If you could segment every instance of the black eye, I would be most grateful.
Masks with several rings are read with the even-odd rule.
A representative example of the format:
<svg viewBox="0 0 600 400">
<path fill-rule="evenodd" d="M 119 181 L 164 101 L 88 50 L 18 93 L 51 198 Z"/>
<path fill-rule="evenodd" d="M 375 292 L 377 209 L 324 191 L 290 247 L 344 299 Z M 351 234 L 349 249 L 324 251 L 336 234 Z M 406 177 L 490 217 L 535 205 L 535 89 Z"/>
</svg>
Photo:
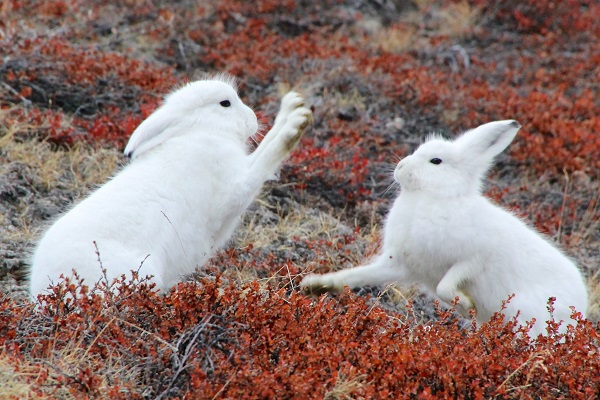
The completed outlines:
<svg viewBox="0 0 600 400">
<path fill-rule="evenodd" d="M 437 165 L 441 164 L 442 162 L 443 161 L 439 158 L 432 158 L 430 161 L 430 163 Z"/>
<path fill-rule="evenodd" d="M 231 106 L 231 102 L 228 100 L 223 100 L 225 101 L 221 101 L 220 104 L 223 107 L 229 107 Z"/>
</svg>

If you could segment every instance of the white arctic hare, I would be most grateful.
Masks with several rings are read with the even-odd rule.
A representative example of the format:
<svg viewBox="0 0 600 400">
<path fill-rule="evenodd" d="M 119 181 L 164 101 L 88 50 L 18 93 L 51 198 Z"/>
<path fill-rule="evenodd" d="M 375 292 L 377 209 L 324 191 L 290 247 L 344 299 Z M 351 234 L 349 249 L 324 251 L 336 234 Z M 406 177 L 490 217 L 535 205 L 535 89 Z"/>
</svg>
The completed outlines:
<svg viewBox="0 0 600 400">
<path fill-rule="evenodd" d="M 386 219 L 381 253 L 368 265 L 323 275 L 308 275 L 301 283 L 305 290 L 314 293 L 339 290 L 345 286 L 354 287 L 402 282 L 422 284 L 444 301 L 449 303 L 459 296 L 457 310 L 467 318 L 471 309 L 476 309 L 478 324 L 488 321 L 495 312 L 500 310 L 502 301 L 515 294 L 504 313 L 512 317 L 520 310 L 518 322 L 522 324 L 534 317 L 537 321 L 531 333 L 535 335 L 545 332 L 545 321 L 551 318 L 547 310 L 548 298 L 556 297 L 554 319 L 572 323 L 570 306 L 582 313 L 586 313 L 587 301 L 586 289 L 579 269 L 552 244 L 518 218 L 481 195 L 482 181 L 495 156 L 504 150 L 514 138 L 521 125 L 511 120 L 487 123 L 467 132 L 453 141 L 433 137 L 418 148 L 414 154 L 401 160 L 394 171 L 394 178 L 400 185 L 401 191 Z"/>
<path fill-rule="evenodd" d="M 62 275 L 70 275 L 73 269 L 91 286 L 102 277 L 96 246 L 109 280 L 138 269 L 141 277 L 151 275 L 158 288 L 168 290 L 184 275 L 203 265 L 231 236 L 242 214 L 266 181 L 276 177 L 283 162 L 297 143 L 312 117 L 299 93 L 291 92 L 285 96 L 273 127 L 252 154 L 248 153 L 247 139 L 258 131 L 258 123 L 254 112 L 241 101 L 232 82 L 224 77 L 190 83 L 166 96 L 164 103 L 134 131 L 125 150 L 132 160 L 122 171 L 56 221 L 42 237 L 33 256 L 30 279 L 30 293 L 34 298 Z"/>
</svg>

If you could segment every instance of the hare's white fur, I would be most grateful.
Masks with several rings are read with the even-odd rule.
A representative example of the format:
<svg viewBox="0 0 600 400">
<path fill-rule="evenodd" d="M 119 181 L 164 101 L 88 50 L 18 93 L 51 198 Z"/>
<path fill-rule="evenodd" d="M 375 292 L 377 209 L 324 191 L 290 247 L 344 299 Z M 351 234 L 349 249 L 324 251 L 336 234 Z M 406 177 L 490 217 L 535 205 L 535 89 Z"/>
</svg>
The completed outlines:
<svg viewBox="0 0 600 400">
<path fill-rule="evenodd" d="M 293 91 L 283 98 L 281 108 L 274 125 L 254 152 L 249 155 L 247 139 L 258 131 L 255 113 L 241 101 L 231 83 L 223 78 L 192 82 L 165 97 L 164 104 L 138 126 L 124 151 L 132 161 L 112 179 L 57 220 L 43 235 L 33 255 L 30 278 L 30 293 L 34 297 L 43 292 L 62 275 L 68 276 L 75 270 L 87 285 L 92 285 L 101 279 L 102 273 L 96 249 L 109 280 L 138 269 L 141 277 L 151 275 L 159 290 L 167 290 L 181 278 L 206 262 L 230 237 L 242 214 L 266 181 L 276 177 L 280 167 L 301 136 L 311 117 L 301 96 Z"/>
<path fill-rule="evenodd" d="M 545 322 L 551 318 L 547 308 L 549 297 L 556 297 L 554 320 L 573 325 L 571 306 L 585 315 L 587 304 L 587 292 L 582 276 L 576 265 L 551 243 L 513 214 L 492 203 L 481 194 L 482 181 L 495 156 L 504 150 L 514 138 L 520 126 L 516 121 L 496 121 L 467 132 L 453 141 L 432 137 L 417 149 L 414 154 L 401 160 L 394 171 L 394 178 L 400 185 L 401 191 L 386 219 L 382 251 L 370 264 L 323 275 L 308 275 L 301 283 L 305 290 L 312 292 L 337 291 L 347 285 L 351 288 L 368 285 L 379 285 L 397 282 L 422 284 L 442 300 L 449 303 L 459 296 L 457 311 L 469 318 L 469 309 L 476 309 L 478 324 L 488 321 L 510 294 L 516 295 L 503 312 L 508 317 L 518 316 L 518 323 L 523 324 L 535 318 L 536 322 L 531 332 L 532 336 L 545 332 Z"/>
</svg>

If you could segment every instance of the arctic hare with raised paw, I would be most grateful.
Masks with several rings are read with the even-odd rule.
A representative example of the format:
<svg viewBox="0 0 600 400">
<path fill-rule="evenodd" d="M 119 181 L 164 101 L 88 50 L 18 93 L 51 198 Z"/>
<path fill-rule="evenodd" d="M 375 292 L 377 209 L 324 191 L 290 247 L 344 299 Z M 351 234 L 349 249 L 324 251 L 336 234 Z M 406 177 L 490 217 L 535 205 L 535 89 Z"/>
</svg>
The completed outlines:
<svg viewBox="0 0 600 400">
<path fill-rule="evenodd" d="M 534 318 L 536 322 L 531 334 L 545 333 L 545 321 L 551 318 L 547 308 L 549 297 L 556 297 L 554 319 L 573 325 L 571 306 L 585 315 L 587 305 L 587 294 L 582 275 L 576 265 L 548 240 L 513 214 L 491 202 L 481 194 L 483 180 L 495 157 L 511 143 L 520 127 L 516 121 L 508 120 L 484 124 L 451 141 L 436 137 L 430 138 L 412 154 L 399 162 L 393 176 L 402 189 L 385 221 L 382 251 L 370 264 L 323 275 L 309 275 L 300 283 L 306 292 L 317 293 L 340 290 L 345 286 L 352 288 L 369 285 L 381 285 L 395 282 L 421 284 L 449 304 L 458 296 L 457 311 L 468 318 L 470 309 L 475 309 L 478 324 L 488 321 L 510 294 L 516 294 L 503 313 L 510 318 L 518 314 L 520 325 Z"/>
<path fill-rule="evenodd" d="M 102 276 L 98 253 L 109 280 L 138 269 L 141 277 L 150 275 L 160 290 L 168 290 L 184 275 L 203 265 L 231 236 L 243 213 L 266 181 L 276 177 L 283 162 L 297 143 L 312 117 L 311 111 L 304 107 L 304 99 L 294 91 L 285 96 L 273 127 L 253 153 L 249 153 L 247 141 L 258 129 L 257 119 L 253 111 L 239 99 L 233 79 L 217 77 L 212 79 L 192 82 L 167 95 L 163 104 L 134 130 L 124 152 L 132 159 L 117 175 L 62 216 L 47 230 L 39 242 L 33 256 L 30 279 L 30 293 L 34 298 L 62 275 L 69 276 L 74 269 L 88 286 L 94 285 Z"/>
</svg>

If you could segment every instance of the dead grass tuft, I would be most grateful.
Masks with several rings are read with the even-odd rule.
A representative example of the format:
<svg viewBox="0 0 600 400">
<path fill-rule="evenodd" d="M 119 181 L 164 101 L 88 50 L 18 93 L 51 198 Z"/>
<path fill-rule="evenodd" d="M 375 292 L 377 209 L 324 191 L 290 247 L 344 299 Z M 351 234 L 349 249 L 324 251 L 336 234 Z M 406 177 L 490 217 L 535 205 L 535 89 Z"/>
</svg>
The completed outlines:
<svg viewBox="0 0 600 400">
<path fill-rule="evenodd" d="M 4 163 L 18 162 L 26 165 L 36 172 L 37 176 L 46 189 L 51 190 L 55 188 L 75 192 L 82 195 L 97 185 L 107 180 L 119 167 L 123 163 L 123 158 L 117 150 L 112 148 L 94 148 L 84 144 L 78 143 L 67 149 L 55 149 L 50 142 L 33 139 L 22 140 L 18 138 L 18 131 L 13 127 L 4 132 L 0 131 L 0 157 Z"/>
<path fill-rule="evenodd" d="M 598 270 L 588 278 L 587 282 L 588 290 L 588 297 L 589 295 L 588 303 L 587 318 L 593 321 L 600 321 L 600 270 Z"/>
<path fill-rule="evenodd" d="M 361 391 L 365 386 L 367 376 L 364 374 L 360 374 L 356 375 L 339 373 L 334 387 L 329 392 L 325 393 L 324 398 L 326 400 L 349 400 L 357 398 Z"/>
<path fill-rule="evenodd" d="M 440 35 L 446 35 L 452 37 L 459 37 L 471 31 L 480 14 L 480 10 L 465 0 L 458 2 L 452 2 L 446 7 L 439 9 L 437 18 L 439 19 L 439 23 L 438 27 Z M 421 3 L 429 3 L 431 0 L 426 0 Z"/>
<path fill-rule="evenodd" d="M 383 28 L 376 31 L 370 40 L 378 46 L 381 50 L 392 53 L 399 53 L 411 49 L 418 37 L 417 34 L 417 29 L 415 26 L 402 24 L 403 25 L 395 25 L 388 28 Z"/>
<path fill-rule="evenodd" d="M 284 207 L 274 205 L 262 195 L 255 200 L 255 206 L 245 214 L 243 222 L 231 241 L 231 248 L 245 249 L 256 258 L 261 249 L 268 249 L 269 253 L 286 254 L 302 264 L 302 276 L 316 269 L 316 264 L 334 267 L 344 260 L 341 269 L 359 264 L 369 236 L 357 237 L 352 229 L 330 214 L 295 203 L 289 204 Z M 299 275 L 290 271 L 290 266 L 283 260 L 279 260 L 280 269 L 267 278 L 261 277 L 255 268 L 245 265 L 231 266 L 223 273 L 237 282 L 243 284 L 257 280 L 264 286 L 272 283 L 273 279 L 286 279 L 290 284 Z M 305 255 L 297 255 L 298 246 L 303 249 L 308 245 L 317 254 L 317 258 L 307 260 Z M 353 236 L 353 243 L 347 244 L 344 239 Z M 354 251 L 347 251 L 349 247 Z"/>
<path fill-rule="evenodd" d="M 2 398 L 7 399 L 21 399 L 25 400 L 34 399 L 42 399 L 47 397 L 38 394 L 33 390 L 36 385 L 33 384 L 26 379 L 27 376 L 38 376 L 38 371 L 25 361 L 19 360 L 3 353 L 0 357 L 0 393 Z"/>
<path fill-rule="evenodd" d="M 57 192 L 70 197 L 73 201 L 87 194 L 96 186 L 104 182 L 118 170 L 124 159 L 116 149 L 90 147 L 89 145 L 78 143 L 67 149 L 56 149 L 51 143 L 23 136 L 28 128 L 26 124 L 19 126 L 0 126 L 0 174 L 6 174 L 11 172 L 19 174 L 26 173 L 26 176 L 16 176 L 24 181 L 27 186 L 28 194 L 19 199 L 16 209 L 18 215 L 9 222 L 5 216 L 0 217 L 0 225 L 5 226 L 11 225 L 11 229 L 6 229 L 11 240 L 33 240 L 41 222 L 32 220 L 31 209 L 39 201 L 43 201 L 46 196 L 50 202 L 60 202 L 52 197 L 52 193 Z"/>
<path fill-rule="evenodd" d="M 372 34 L 368 39 L 369 45 L 391 53 L 400 53 L 410 50 L 428 47 L 429 40 L 433 37 L 441 37 L 459 38 L 472 31 L 480 16 L 480 9 L 465 0 L 457 2 L 445 2 L 441 5 L 439 1 L 431 0 L 416 0 L 417 9 L 412 12 L 408 12 L 401 18 L 399 22 L 388 27 L 381 27 L 372 30 Z"/>
<path fill-rule="evenodd" d="M 259 198 L 256 202 L 259 208 L 256 212 L 247 215 L 244 230 L 237 235 L 236 244 L 242 246 L 251 244 L 262 247 L 267 246 L 279 238 L 297 238 L 303 240 L 309 240 L 326 239 L 332 241 L 338 240 L 340 235 L 347 234 L 352 234 L 352 229 L 342 224 L 339 220 L 328 214 L 302 205 L 296 204 L 286 212 L 279 207 L 271 205 L 264 200 Z M 281 249 L 291 249 L 288 244 L 283 243 Z M 270 215 L 272 221 L 265 221 Z"/>
</svg>

